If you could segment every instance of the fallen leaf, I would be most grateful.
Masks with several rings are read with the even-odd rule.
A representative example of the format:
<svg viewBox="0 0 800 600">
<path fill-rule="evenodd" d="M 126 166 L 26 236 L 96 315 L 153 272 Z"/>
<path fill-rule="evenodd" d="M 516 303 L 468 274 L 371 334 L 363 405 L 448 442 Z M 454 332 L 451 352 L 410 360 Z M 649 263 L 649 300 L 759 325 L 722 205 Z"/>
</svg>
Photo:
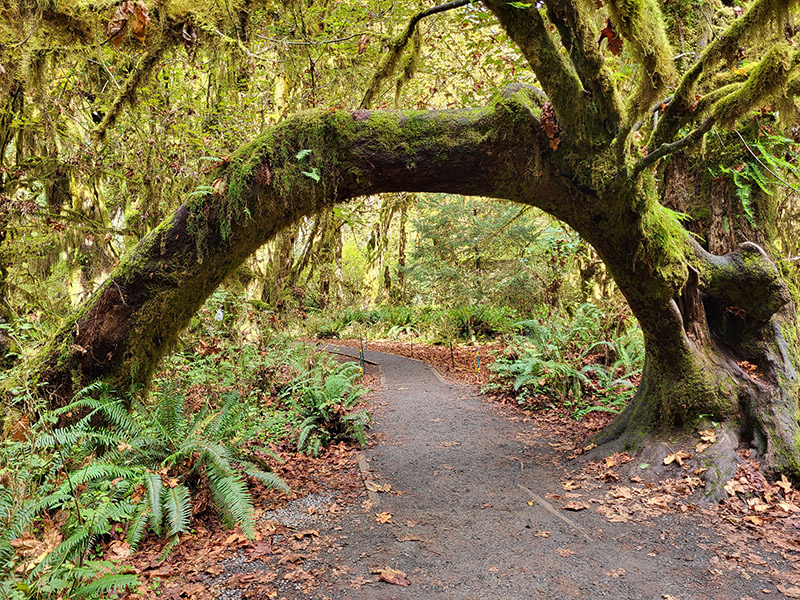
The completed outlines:
<svg viewBox="0 0 800 600">
<path fill-rule="evenodd" d="M 349 582 L 352 588 L 360 588 L 365 585 L 369 583 L 374 583 L 374 580 L 366 578 L 362 576 L 359 576 Z"/>
<path fill-rule="evenodd" d="M 380 513 L 376 513 L 376 521 L 382 524 L 392 524 L 392 514 L 388 512 L 382 512 Z"/>
<path fill-rule="evenodd" d="M 790 493 L 792 489 L 792 485 L 790 481 L 786 477 L 785 475 L 781 475 L 781 480 L 776 482 L 776 485 L 784 491 L 784 495 Z"/>
<path fill-rule="evenodd" d="M 712 429 L 707 429 L 699 431 L 702 441 L 711 444 L 715 443 L 717 440 L 716 432 Z"/>
<path fill-rule="evenodd" d="M 408 587 L 410 584 L 405 573 L 399 570 L 390 568 L 388 566 L 381 569 L 371 571 L 371 572 L 379 575 L 379 580 L 387 583 L 404 587 Z"/>
<path fill-rule="evenodd" d="M 417 526 L 418 524 L 418 522 L 411 520 L 407 520 L 405 523 L 406 527 L 411 528 L 413 528 Z"/>
<path fill-rule="evenodd" d="M 552 532 L 544 530 L 540 530 L 535 533 L 535 537 L 548 538 Z"/>
<path fill-rule="evenodd" d="M 691 458 L 691 456 L 689 453 L 682 450 L 677 451 L 679 452 L 674 452 L 665 457 L 663 461 L 663 465 L 668 465 L 674 462 L 676 462 L 679 466 L 683 466 L 683 460 Z"/>
<path fill-rule="evenodd" d="M 725 484 L 724 488 L 730 496 L 734 496 L 738 493 L 743 493 L 746 491 L 739 482 L 734 479 L 732 479 Z"/>
<path fill-rule="evenodd" d="M 295 538 L 299 540 L 307 536 L 314 537 L 319 537 L 319 530 L 302 530 L 304 531 L 297 532 L 291 535 Z"/>
<path fill-rule="evenodd" d="M 765 519 L 762 518 L 754 515 L 749 515 L 743 518 L 743 520 L 751 523 L 755 525 L 760 526 L 764 524 L 765 520 Z"/>
<path fill-rule="evenodd" d="M 623 486 L 619 486 L 611 489 L 610 493 L 613 498 L 628 499 L 632 499 L 632 493 L 629 487 Z"/>
<path fill-rule="evenodd" d="M 800 587 L 793 586 L 791 587 L 782 584 L 778 584 L 777 589 L 787 597 L 790 598 L 800 598 Z"/>
<path fill-rule="evenodd" d="M 626 571 L 622 568 L 618 568 L 604 573 L 608 576 L 616 579 L 617 578 L 622 577 L 626 575 Z"/>
<path fill-rule="evenodd" d="M 388 492 L 392 489 L 390 484 L 386 484 L 382 485 L 375 482 L 371 480 L 365 480 L 364 483 L 367 490 L 373 492 Z"/>
<path fill-rule="evenodd" d="M 584 510 L 589 508 L 589 504 L 584 502 L 574 501 L 570 501 L 562 507 L 566 510 L 577 511 Z"/>
<path fill-rule="evenodd" d="M 562 486 L 565 491 L 571 491 L 577 489 L 578 489 L 582 486 L 580 484 L 574 481 L 568 481 L 564 483 L 563 482 Z"/>
<path fill-rule="evenodd" d="M 131 554 L 130 543 L 120 540 L 113 540 L 109 545 L 107 559 L 114 561 L 114 560 L 118 561 L 126 559 Z"/>
<path fill-rule="evenodd" d="M 576 554 L 576 552 L 567 548 L 559 548 L 555 551 L 559 556 L 566 557 L 570 557 Z"/>
<path fill-rule="evenodd" d="M 303 561 L 306 557 L 298 553 L 291 552 L 282 556 L 279 560 L 279 564 L 293 563 L 297 563 Z"/>
</svg>

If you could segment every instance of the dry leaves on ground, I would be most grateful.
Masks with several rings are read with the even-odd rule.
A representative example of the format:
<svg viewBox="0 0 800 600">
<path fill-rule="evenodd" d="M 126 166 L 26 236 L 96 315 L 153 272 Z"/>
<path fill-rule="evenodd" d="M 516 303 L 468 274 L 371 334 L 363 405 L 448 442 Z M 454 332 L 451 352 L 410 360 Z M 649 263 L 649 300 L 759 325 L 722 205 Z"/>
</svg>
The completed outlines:
<svg viewBox="0 0 800 600">
<path fill-rule="evenodd" d="M 407 575 L 402 571 L 387 566 L 373 571 L 371 572 L 379 575 L 379 580 L 390 584 L 404 587 L 408 587 L 410 583 L 407 578 Z"/>
</svg>

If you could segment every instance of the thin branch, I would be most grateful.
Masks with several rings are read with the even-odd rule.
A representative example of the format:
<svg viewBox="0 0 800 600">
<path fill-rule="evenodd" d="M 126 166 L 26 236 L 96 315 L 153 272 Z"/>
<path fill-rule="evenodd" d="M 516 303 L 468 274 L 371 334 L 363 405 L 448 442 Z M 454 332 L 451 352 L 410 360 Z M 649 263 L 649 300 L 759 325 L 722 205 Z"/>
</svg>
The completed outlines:
<svg viewBox="0 0 800 600">
<path fill-rule="evenodd" d="M 700 141 L 705 134 L 711 129 L 715 121 L 714 117 L 709 117 L 696 129 L 681 139 L 671 143 L 667 143 L 663 144 L 646 156 L 635 165 L 632 171 L 632 176 L 635 177 L 644 169 L 653 164 L 659 159 L 689 146 Z"/>
<path fill-rule="evenodd" d="M 361 37 L 364 33 L 358 33 L 338 38 L 318 41 L 293 41 L 286 39 L 279 39 L 259 34 L 255 34 L 257 38 L 283 45 L 306 46 L 318 46 L 338 43 Z"/>
<path fill-rule="evenodd" d="M 454 0 L 426 9 L 414 15 L 410 20 L 404 32 L 391 43 L 389 50 L 383 57 L 366 91 L 360 105 L 361 110 L 370 108 L 379 91 L 381 84 L 394 74 L 400 57 L 412 38 L 417 25 L 423 18 L 471 4 L 473 0 Z"/>
<path fill-rule="evenodd" d="M 102 141 L 109 127 L 113 126 L 120 112 L 125 104 L 132 101 L 141 82 L 150 72 L 161 58 L 168 44 L 165 37 L 151 46 L 140 59 L 122 88 L 107 111 L 105 116 L 99 125 L 92 133 L 92 137 L 98 141 Z"/>
</svg>

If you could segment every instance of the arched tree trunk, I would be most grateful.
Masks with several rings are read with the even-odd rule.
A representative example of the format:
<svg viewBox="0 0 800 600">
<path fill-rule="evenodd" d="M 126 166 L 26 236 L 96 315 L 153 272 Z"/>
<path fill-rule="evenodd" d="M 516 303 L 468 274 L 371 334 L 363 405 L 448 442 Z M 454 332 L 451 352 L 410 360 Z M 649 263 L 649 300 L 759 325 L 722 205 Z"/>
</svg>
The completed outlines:
<svg viewBox="0 0 800 600">
<path fill-rule="evenodd" d="M 295 116 L 237 152 L 228 163 L 218 169 L 211 187 L 198 189 L 189 200 L 146 237 L 129 253 L 95 294 L 69 320 L 42 353 L 42 379 L 51 403 L 57 404 L 69 398 L 79 386 L 103 376 L 122 389 L 134 389 L 146 384 L 159 359 L 209 294 L 260 245 L 297 220 L 327 206 L 358 196 L 386 191 L 448 191 L 461 194 L 506 197 L 540 197 L 553 203 L 569 195 L 563 181 L 542 161 L 538 152 L 541 130 L 530 110 L 530 98 L 519 92 L 489 108 L 457 111 L 318 111 Z M 517 149 L 520 141 L 533 150 L 521 157 Z M 319 173 L 319 181 L 303 173 Z"/>
<path fill-rule="evenodd" d="M 42 352 L 40 380 L 51 403 L 64 402 L 78 386 L 101 376 L 125 390 L 146 384 L 159 359 L 211 291 L 256 248 L 301 218 L 357 196 L 385 192 L 441 192 L 502 198 L 539 207 L 572 227 L 597 250 L 642 327 L 647 355 L 642 384 L 632 404 L 599 439 L 626 443 L 657 431 L 691 427 L 702 415 L 729 422 L 741 436 L 762 447 L 765 466 L 800 476 L 796 376 L 780 330 L 796 317 L 775 266 L 757 245 L 744 244 L 722 257 L 707 253 L 694 242 L 675 214 L 660 203 L 653 170 L 662 159 L 699 142 L 714 126 L 729 127 L 769 100 L 800 95 L 797 77 L 800 61 L 780 26 L 789 3 L 753 0 L 741 18 L 719 33 L 681 76 L 677 76 L 663 16 L 655 0 L 603 2 L 609 20 L 600 35 L 594 5 L 548 0 L 541 4 L 483 0 L 532 69 L 543 90 L 513 86 L 488 107 L 455 111 L 318 111 L 295 115 L 237 152 L 190 199 L 139 244 Z M 609 31 L 629 48 L 640 75 L 624 98 L 599 45 Z M 730 62 L 731 49 L 750 44 L 749 31 L 758 31 L 759 44 L 772 39 L 769 50 L 734 82 L 716 87 L 714 74 Z M 437 8 L 463 6 L 466 2 L 450 2 Z"/>
<path fill-rule="evenodd" d="M 630 441 L 657 430 L 688 425 L 701 414 L 735 421 L 763 446 L 769 466 L 784 470 L 796 470 L 796 377 L 782 341 L 776 313 L 787 306 L 788 294 L 773 264 L 757 246 L 747 244 L 722 258 L 706 253 L 687 236 L 673 214 L 653 200 L 645 184 L 627 181 L 607 188 L 602 196 L 580 189 L 552 166 L 553 154 L 531 109 L 531 99 L 524 90 L 513 90 L 489 108 L 462 111 L 314 112 L 293 117 L 265 136 L 242 148 L 216 175 L 211 188 L 202 188 L 126 257 L 105 284 L 70 321 L 43 355 L 42 378 L 53 403 L 64 401 L 78 386 L 102 375 L 125 389 L 144 385 L 171 342 L 214 288 L 260 245 L 303 216 L 354 196 L 389 191 L 437 191 L 505 198 L 538 206 L 573 226 L 598 251 L 641 324 L 645 338 L 647 359 L 642 385 L 632 404 L 599 439 Z M 520 143 L 532 151 L 518 153 Z"/>
</svg>

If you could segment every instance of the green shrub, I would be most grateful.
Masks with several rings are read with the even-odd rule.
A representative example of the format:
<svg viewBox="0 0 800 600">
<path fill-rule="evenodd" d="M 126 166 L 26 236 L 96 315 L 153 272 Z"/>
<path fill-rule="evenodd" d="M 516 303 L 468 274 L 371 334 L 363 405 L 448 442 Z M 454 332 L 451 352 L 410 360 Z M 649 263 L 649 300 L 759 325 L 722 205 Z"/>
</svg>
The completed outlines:
<svg viewBox="0 0 800 600">
<path fill-rule="evenodd" d="M 355 441 L 364 446 L 367 442 L 365 430 L 371 420 L 365 410 L 351 412 L 365 391 L 365 389 L 354 387 L 354 381 L 358 374 L 358 368 L 351 363 L 343 365 L 340 369 L 324 378 L 320 373 L 303 382 L 298 403 L 302 421 L 298 428 L 297 449 L 315 456 L 333 441 Z"/>
</svg>

